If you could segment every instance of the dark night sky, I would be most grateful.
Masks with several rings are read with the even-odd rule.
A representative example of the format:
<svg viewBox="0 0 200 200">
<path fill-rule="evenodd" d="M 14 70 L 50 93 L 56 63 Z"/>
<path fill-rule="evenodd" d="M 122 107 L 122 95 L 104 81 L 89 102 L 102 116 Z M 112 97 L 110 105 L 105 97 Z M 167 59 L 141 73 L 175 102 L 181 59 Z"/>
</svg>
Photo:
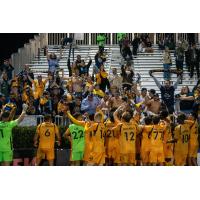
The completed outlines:
<svg viewBox="0 0 200 200">
<path fill-rule="evenodd" d="M 0 63 L 2 63 L 4 59 L 9 58 L 12 53 L 17 52 L 18 48 L 23 47 L 24 43 L 26 43 L 30 40 L 29 39 L 33 38 L 36 33 L 0 33 Z"/>
</svg>

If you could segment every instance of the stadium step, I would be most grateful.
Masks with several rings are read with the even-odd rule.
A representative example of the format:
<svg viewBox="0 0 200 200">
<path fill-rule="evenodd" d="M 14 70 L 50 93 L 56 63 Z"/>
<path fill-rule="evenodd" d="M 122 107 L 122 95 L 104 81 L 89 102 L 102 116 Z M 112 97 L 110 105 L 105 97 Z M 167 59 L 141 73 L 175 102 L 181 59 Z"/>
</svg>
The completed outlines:
<svg viewBox="0 0 200 200">
<path fill-rule="evenodd" d="M 163 69 L 163 65 L 162 61 L 163 51 L 159 50 L 158 45 L 153 45 L 154 53 L 138 53 L 137 57 L 133 61 L 133 67 L 135 74 L 139 73 L 141 76 L 141 87 L 145 87 L 149 89 L 155 89 L 158 93 L 159 90 L 154 82 L 152 78 L 149 74 L 149 70 L 156 69 Z M 107 53 L 107 60 L 105 66 L 106 71 L 110 73 L 110 69 L 114 67 L 118 68 L 118 73 L 121 74 L 121 65 L 122 57 L 119 50 L 119 46 L 115 45 L 110 46 L 106 44 L 105 49 Z M 76 44 L 74 51 L 74 58 L 75 60 L 77 55 L 81 55 L 82 59 L 84 59 L 87 64 L 90 56 L 92 60 L 92 64 L 88 73 L 92 74 L 94 63 L 95 65 L 94 57 L 98 49 L 98 45 L 93 45 L 89 46 L 87 45 L 83 45 L 77 46 Z M 46 56 L 44 56 L 44 51 L 45 50 L 41 49 L 38 56 L 29 64 L 36 77 L 38 74 L 42 74 L 43 77 L 47 77 L 48 64 Z M 183 76 L 184 78 L 182 84 L 178 86 L 176 93 L 180 92 L 181 87 L 184 85 L 188 85 L 191 90 L 195 86 L 197 82 L 195 78 L 191 79 L 189 77 L 189 73 L 186 68 L 184 62 L 184 71 Z M 62 56 L 59 62 L 60 69 L 64 69 L 64 76 L 68 76 L 67 62 L 69 51 L 69 45 L 62 50 Z M 55 53 L 59 58 L 60 54 L 60 45 L 48 45 L 48 53 Z M 154 74 L 162 84 L 163 80 L 164 81 L 163 77 L 163 73 L 159 72 Z M 172 60 L 172 64 L 171 69 L 176 69 L 175 62 L 174 52 L 172 50 L 171 54 Z M 173 82 L 176 81 L 177 77 L 174 73 L 171 76 Z M 73 57 L 72 52 L 70 58 L 71 64 L 73 61 Z"/>
</svg>

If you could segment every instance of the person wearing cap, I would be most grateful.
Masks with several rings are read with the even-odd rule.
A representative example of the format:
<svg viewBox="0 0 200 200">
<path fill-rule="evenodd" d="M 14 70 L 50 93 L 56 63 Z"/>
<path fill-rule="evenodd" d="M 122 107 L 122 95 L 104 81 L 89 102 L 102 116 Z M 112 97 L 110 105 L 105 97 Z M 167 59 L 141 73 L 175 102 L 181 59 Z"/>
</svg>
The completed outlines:
<svg viewBox="0 0 200 200">
<path fill-rule="evenodd" d="M 96 109 L 99 104 L 100 106 L 100 101 L 99 97 L 93 95 L 93 93 L 89 93 L 87 97 L 82 100 L 81 106 L 81 110 L 84 114 L 85 113 L 87 112 L 91 118 L 93 118 L 95 113 L 96 113 Z"/>
</svg>

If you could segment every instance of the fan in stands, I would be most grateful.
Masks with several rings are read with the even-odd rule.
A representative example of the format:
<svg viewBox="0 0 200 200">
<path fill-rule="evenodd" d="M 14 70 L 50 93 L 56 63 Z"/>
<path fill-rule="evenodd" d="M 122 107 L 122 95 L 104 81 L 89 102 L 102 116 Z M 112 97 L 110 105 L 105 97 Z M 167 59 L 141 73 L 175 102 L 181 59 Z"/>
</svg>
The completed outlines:
<svg viewBox="0 0 200 200">
<path fill-rule="evenodd" d="M 185 67 L 174 66 L 174 58 L 172 54 L 175 50 L 173 41 L 161 45 L 161 49 L 152 45 L 149 36 L 143 35 L 131 42 L 125 34 L 119 41 L 120 47 L 105 46 L 106 37 L 103 33 L 98 36 L 98 46 L 81 46 L 74 52 L 77 57 L 76 61 L 71 59 L 71 42 L 68 51 L 67 42 L 62 44 L 61 53 L 59 49 L 48 47 L 47 51 L 31 64 L 25 66 L 23 70 L 10 81 L 4 75 L 0 81 L 1 87 L 0 105 L 3 109 L 16 108 L 18 115 L 23 110 L 18 101 L 29 105 L 25 112 L 30 115 L 45 116 L 45 122 L 38 124 L 37 131 L 33 142 L 38 148 L 36 165 L 40 164 L 42 159 L 47 159 L 50 165 L 54 165 L 54 145 L 56 136 L 60 145 L 61 141 L 60 134 L 57 126 L 64 125 L 66 131 L 63 137 L 71 143 L 70 156 L 71 165 L 180 165 L 197 165 L 198 141 L 198 125 L 200 118 L 200 86 L 199 81 L 194 79 L 192 85 Z M 198 71 L 199 59 L 199 51 L 195 46 L 195 51 L 189 51 L 187 61 L 195 58 L 191 72 L 193 77 L 194 65 Z M 58 116 L 63 119 L 61 124 L 55 120 Z M 134 58 L 131 51 L 131 44 L 134 44 Z M 7 96 L 4 88 L 8 88 L 11 95 Z M 185 45 L 185 41 L 181 41 L 178 46 Z M 165 79 L 162 85 L 163 75 Z"/>
</svg>

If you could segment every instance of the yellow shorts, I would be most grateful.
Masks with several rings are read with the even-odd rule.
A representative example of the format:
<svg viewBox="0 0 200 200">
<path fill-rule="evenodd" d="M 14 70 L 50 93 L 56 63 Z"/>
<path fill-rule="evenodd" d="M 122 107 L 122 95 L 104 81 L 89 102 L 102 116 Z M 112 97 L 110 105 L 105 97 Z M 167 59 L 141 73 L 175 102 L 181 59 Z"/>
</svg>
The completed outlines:
<svg viewBox="0 0 200 200">
<path fill-rule="evenodd" d="M 94 164 L 101 165 L 105 164 L 105 152 L 91 152 L 88 156 L 88 162 L 87 160 L 88 164 Z"/>
<path fill-rule="evenodd" d="M 54 160 L 55 159 L 55 155 L 54 148 L 50 149 L 46 149 L 38 148 L 37 152 L 36 159 L 45 159 L 46 158 L 48 160 Z"/>
<path fill-rule="evenodd" d="M 151 163 L 164 163 L 165 162 L 165 158 L 164 153 L 163 151 L 152 151 L 150 152 L 149 161 Z"/>
<path fill-rule="evenodd" d="M 174 156 L 174 164 L 177 166 L 182 166 L 186 165 L 187 158 L 187 154 L 175 153 Z"/>
<path fill-rule="evenodd" d="M 189 147 L 189 151 L 188 156 L 191 158 L 197 158 L 198 150 L 198 145 L 193 145 Z"/>
<path fill-rule="evenodd" d="M 134 153 L 128 153 L 126 154 L 120 154 L 120 163 L 123 164 L 134 164 L 135 166 L 136 162 L 136 154 Z"/>
</svg>

